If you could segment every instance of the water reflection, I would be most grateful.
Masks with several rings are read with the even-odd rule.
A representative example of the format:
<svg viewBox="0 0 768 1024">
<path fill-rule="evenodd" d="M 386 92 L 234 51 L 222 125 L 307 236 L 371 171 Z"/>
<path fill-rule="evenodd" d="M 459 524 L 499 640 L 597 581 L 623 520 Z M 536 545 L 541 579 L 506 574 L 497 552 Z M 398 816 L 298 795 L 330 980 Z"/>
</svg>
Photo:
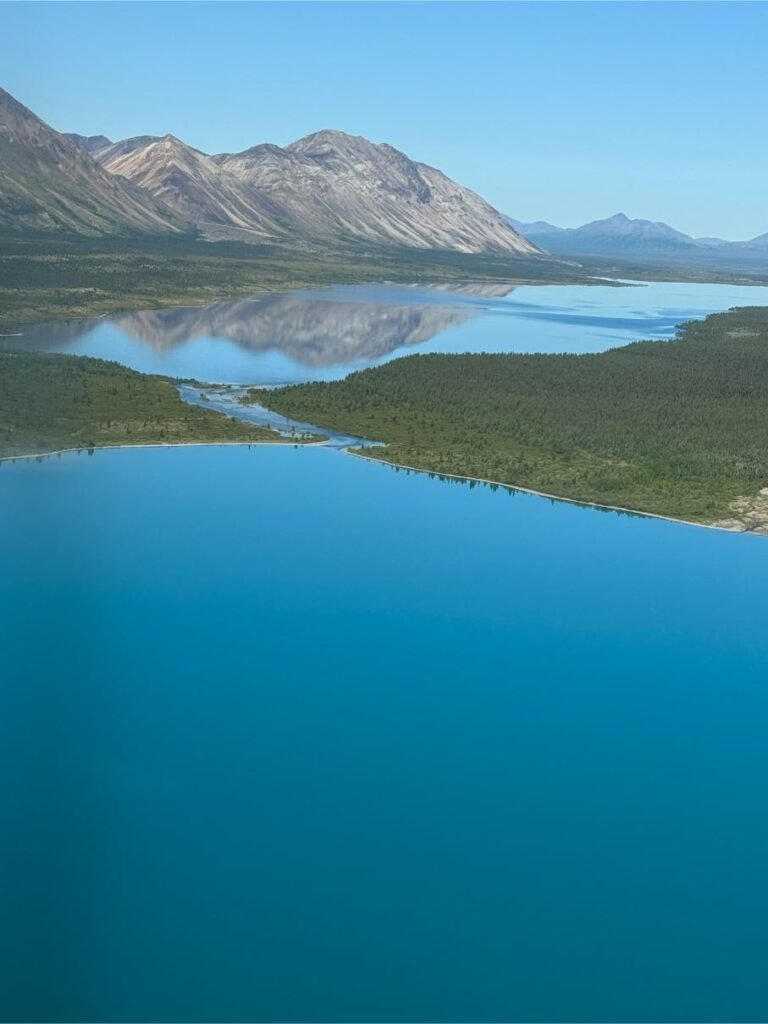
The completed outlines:
<svg viewBox="0 0 768 1024">
<path fill-rule="evenodd" d="M 187 375 L 177 350 L 195 343 L 229 341 L 246 355 L 278 354 L 282 361 L 312 370 L 376 362 L 400 349 L 408 349 L 424 343 L 447 329 L 465 324 L 482 310 L 455 301 L 419 302 L 408 294 L 398 303 L 386 300 L 364 301 L 327 297 L 314 293 L 289 293 L 218 302 L 208 306 L 128 312 L 97 319 L 62 321 L 25 328 L 23 338 L 0 341 L 4 347 L 64 352 L 112 357 L 142 370 L 160 370 L 164 361 L 170 374 Z M 237 379 L 192 366 L 192 375 L 222 379 Z M 143 359 L 132 351 L 131 340 L 151 350 Z M 227 361 L 226 346 L 218 345 L 217 354 Z M 269 374 L 263 377 L 267 382 L 282 379 Z M 243 379 L 258 382 L 259 378 L 246 375 Z"/>
<path fill-rule="evenodd" d="M 375 360 L 398 349 L 423 343 L 446 328 L 464 323 L 476 313 L 470 309 L 439 305 L 394 305 L 386 303 L 353 302 L 279 294 L 252 299 L 224 302 L 201 308 L 135 312 L 114 317 L 111 321 L 123 331 L 161 352 L 205 336 L 227 339 L 252 352 L 261 352 L 276 348 L 296 362 L 312 367 L 325 367 L 358 360 Z"/>
<path fill-rule="evenodd" d="M 413 352 L 597 352 L 644 338 L 671 338 L 680 322 L 737 305 L 768 304 L 768 287 L 655 282 L 632 287 L 609 285 L 514 285 L 500 281 L 428 286 L 401 284 L 342 285 L 219 302 L 204 306 L 123 313 L 97 319 L 61 321 L 23 329 L 23 337 L 0 339 L 1 346 L 110 358 L 143 372 L 214 382 L 269 385 L 341 378 L 350 372 Z"/>
</svg>

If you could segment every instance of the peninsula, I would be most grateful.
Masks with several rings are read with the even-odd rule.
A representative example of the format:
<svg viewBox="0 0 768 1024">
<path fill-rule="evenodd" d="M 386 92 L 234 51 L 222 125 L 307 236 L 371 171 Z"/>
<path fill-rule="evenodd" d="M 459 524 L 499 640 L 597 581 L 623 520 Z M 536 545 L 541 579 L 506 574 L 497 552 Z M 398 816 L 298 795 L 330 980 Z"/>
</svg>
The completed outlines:
<svg viewBox="0 0 768 1024">
<path fill-rule="evenodd" d="M 172 379 L 139 373 L 114 362 L 78 356 L 0 351 L 0 460 L 77 449 L 145 445 L 225 443 L 297 443 L 297 439 L 285 437 L 269 429 L 245 423 L 215 411 L 183 403 Z"/>
<path fill-rule="evenodd" d="M 338 382 L 304 384 L 272 390 L 253 389 L 252 399 L 293 418 L 384 442 L 385 447 L 365 451 L 368 457 L 432 473 L 489 481 L 573 500 L 711 525 L 768 532 L 768 308 L 740 308 L 683 325 L 674 341 L 645 341 L 594 355 L 414 355 L 354 374 Z"/>
</svg>

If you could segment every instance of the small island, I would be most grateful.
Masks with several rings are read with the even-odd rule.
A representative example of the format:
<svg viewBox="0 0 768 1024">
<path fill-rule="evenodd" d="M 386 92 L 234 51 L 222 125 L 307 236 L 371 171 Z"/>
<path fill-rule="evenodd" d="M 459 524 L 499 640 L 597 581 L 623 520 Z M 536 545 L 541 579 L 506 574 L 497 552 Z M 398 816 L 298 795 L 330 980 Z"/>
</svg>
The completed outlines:
<svg viewBox="0 0 768 1024">
<path fill-rule="evenodd" d="M 738 530 L 768 531 L 768 307 L 744 307 L 684 324 L 673 341 L 643 341 L 595 355 L 414 355 L 328 383 L 311 383 L 251 393 L 254 400 L 291 418 L 381 441 L 386 447 L 365 450 L 366 457 L 432 473 L 491 482 L 575 501 Z"/>
</svg>

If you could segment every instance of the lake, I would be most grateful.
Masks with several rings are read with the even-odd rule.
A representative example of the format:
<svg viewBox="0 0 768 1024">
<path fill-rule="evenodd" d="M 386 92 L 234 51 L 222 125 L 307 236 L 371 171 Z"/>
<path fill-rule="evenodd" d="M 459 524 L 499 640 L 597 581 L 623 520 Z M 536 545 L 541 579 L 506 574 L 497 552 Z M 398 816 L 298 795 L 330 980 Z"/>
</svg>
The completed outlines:
<svg viewBox="0 0 768 1024">
<path fill-rule="evenodd" d="M 0 1017 L 4 1020 L 346 1021 L 765 1020 L 768 1016 L 768 881 L 766 629 L 768 542 L 410 475 L 326 449 L 205 447 L 87 453 L 0 466 L 0 612 L 3 664 L 0 742 L 2 840 Z"/>
<path fill-rule="evenodd" d="M 0 1019 L 22 1021 L 759 1021 L 768 1019 L 768 800 L 766 631 L 768 540 L 588 509 L 497 489 L 447 482 L 350 457 L 330 448 L 216 447 L 106 451 L 0 465 L 0 611 L 3 675 L 0 703 L 0 918 Z M 22 343 L 39 349 L 105 356 L 144 370 L 218 381 L 263 383 L 331 377 L 412 351 L 597 351 L 643 337 L 670 338 L 680 321 L 738 304 L 768 303 L 768 288 L 652 283 L 642 287 L 467 287 L 461 292 L 386 286 L 346 287 L 28 328 Z M 212 404 L 233 409 L 233 393 L 212 393 Z"/>
<path fill-rule="evenodd" d="M 5 338 L 2 345 L 111 358 L 144 372 L 235 383 L 272 384 L 343 377 L 351 371 L 414 352 L 595 352 L 645 338 L 672 338 L 679 323 L 738 305 L 768 305 L 768 287 L 656 282 L 627 287 L 465 285 L 463 290 L 385 285 L 340 286 L 215 303 L 211 306 L 125 313 L 99 319 L 66 321 L 25 328 L 22 338 Z"/>
</svg>

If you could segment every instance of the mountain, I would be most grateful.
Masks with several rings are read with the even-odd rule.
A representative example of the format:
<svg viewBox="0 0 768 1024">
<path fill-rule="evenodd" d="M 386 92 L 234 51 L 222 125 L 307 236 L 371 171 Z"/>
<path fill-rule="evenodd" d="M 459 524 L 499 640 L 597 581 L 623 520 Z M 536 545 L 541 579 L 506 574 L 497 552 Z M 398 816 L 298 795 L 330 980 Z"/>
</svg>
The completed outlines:
<svg viewBox="0 0 768 1024">
<path fill-rule="evenodd" d="M 748 241 L 740 242 L 725 243 L 730 251 L 738 250 L 746 254 L 751 254 L 760 255 L 768 253 L 768 233 L 764 233 Z"/>
<path fill-rule="evenodd" d="M 549 232 L 530 231 L 534 241 L 550 253 L 563 256 L 600 256 L 639 261 L 646 258 L 656 262 L 665 261 L 677 265 L 682 261 L 713 267 L 738 270 L 748 263 L 764 260 L 768 253 L 768 233 L 746 241 L 732 242 L 710 237 L 694 238 L 661 222 L 630 218 L 621 212 L 607 219 L 595 221 L 574 229 L 559 229 Z"/>
<path fill-rule="evenodd" d="M 545 221 L 523 222 L 509 216 L 505 215 L 505 220 L 519 233 L 529 239 L 535 238 L 542 235 L 547 235 L 562 232 L 564 229 Z"/>
<path fill-rule="evenodd" d="M 115 143 L 101 151 L 99 158 L 103 166 L 112 174 L 124 177 L 164 202 L 182 217 L 210 235 L 215 235 L 218 229 L 229 229 L 229 234 L 240 234 L 252 240 L 263 241 L 286 234 L 286 226 L 283 211 L 255 188 L 231 175 L 210 157 L 188 146 L 172 135 L 159 138 L 147 136 Z"/>
<path fill-rule="evenodd" d="M 693 240 L 699 245 L 708 248 L 715 248 L 730 244 L 726 240 L 715 237 L 698 237 Z"/>
<path fill-rule="evenodd" d="M 459 185 L 433 167 L 413 161 L 389 144 L 374 144 L 365 138 L 327 129 L 305 137 L 284 148 L 264 144 L 237 154 L 223 154 L 213 158 L 221 169 L 270 198 L 283 211 L 286 225 L 315 237 L 351 237 L 383 244 L 477 252 L 502 252 L 533 256 L 541 251 L 509 226 L 504 217 L 477 194 Z"/>
<path fill-rule="evenodd" d="M 116 142 L 111 141 L 104 136 L 94 136 L 86 137 L 70 134 L 70 138 L 85 146 L 103 164 L 107 161 L 133 152 L 149 144 L 160 140 L 161 136 L 144 135 L 130 138 Z M 100 140 L 104 140 L 107 145 L 103 144 Z"/>
<path fill-rule="evenodd" d="M 5 91 L 0 88 L 0 229 L 19 231 L 63 231 L 89 235 L 150 233 L 179 233 L 184 227 L 173 213 L 154 197 L 126 181 L 109 174 L 84 147 L 52 129 Z"/>
<path fill-rule="evenodd" d="M 694 252 L 705 247 L 689 236 L 664 223 L 640 219 L 632 219 L 620 212 L 611 217 L 591 222 L 575 229 L 560 229 L 550 233 L 541 233 L 536 236 L 538 242 L 548 251 L 559 254 L 586 254 L 639 256 Z"/>
<path fill-rule="evenodd" d="M 377 244 L 536 256 L 541 251 L 515 231 L 501 214 L 477 194 L 457 184 L 433 167 L 415 162 L 391 146 L 328 130 L 305 137 L 284 148 L 264 143 L 239 153 L 208 156 L 170 135 L 163 137 L 144 136 L 104 145 L 101 137 L 72 137 L 97 156 L 103 167 L 151 193 L 210 237 L 238 237 L 253 241 L 272 239 L 361 239 Z"/>
<path fill-rule="evenodd" d="M 391 146 L 329 130 L 310 135 L 284 148 L 265 143 L 240 153 L 209 156 L 172 136 L 140 136 L 115 142 L 103 135 L 62 134 L 51 128 L 4 91 L 0 89 L 0 231 L 64 231 L 83 235 L 199 232 L 209 238 L 234 238 L 254 242 L 281 240 L 286 242 L 363 240 L 380 245 L 535 256 L 542 252 L 518 233 L 489 203 L 432 167 L 415 162 Z"/>
<path fill-rule="evenodd" d="M 535 256 L 542 252 L 518 233 L 492 205 L 432 167 L 415 162 L 391 146 L 328 130 L 309 135 L 284 148 L 264 143 L 240 153 L 209 156 L 172 136 L 140 136 L 114 142 L 105 135 L 59 134 L 0 89 L 0 230 L 61 230 L 88 235 L 149 232 L 176 233 L 194 228 L 208 238 L 234 238 L 252 242 L 283 240 L 287 242 L 361 240 L 380 245 Z"/>
<path fill-rule="evenodd" d="M 65 137 L 74 143 L 79 147 L 97 157 L 102 152 L 114 144 L 104 135 L 85 136 L 74 133 L 63 133 Z"/>
</svg>

